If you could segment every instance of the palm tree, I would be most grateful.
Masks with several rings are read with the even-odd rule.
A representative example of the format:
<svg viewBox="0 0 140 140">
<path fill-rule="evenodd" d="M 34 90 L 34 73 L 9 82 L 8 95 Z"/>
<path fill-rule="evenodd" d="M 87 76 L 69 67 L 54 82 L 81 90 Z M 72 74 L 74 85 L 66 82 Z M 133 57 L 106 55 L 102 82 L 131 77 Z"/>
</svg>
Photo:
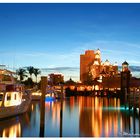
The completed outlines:
<svg viewBox="0 0 140 140">
<path fill-rule="evenodd" d="M 21 68 L 17 69 L 19 70 L 16 70 L 17 75 L 19 75 L 20 81 L 20 82 L 25 78 L 23 77 L 27 77 L 26 73 L 27 73 L 25 69 Z"/>
<path fill-rule="evenodd" d="M 37 82 L 37 76 L 42 73 L 41 72 L 39 69 L 35 68 L 34 69 L 34 74 L 36 78 L 36 84 Z"/>
<path fill-rule="evenodd" d="M 30 75 L 31 80 L 32 79 L 32 75 L 34 72 L 34 67 L 33 66 L 29 66 L 28 68 L 27 66 L 27 69 Z"/>
</svg>

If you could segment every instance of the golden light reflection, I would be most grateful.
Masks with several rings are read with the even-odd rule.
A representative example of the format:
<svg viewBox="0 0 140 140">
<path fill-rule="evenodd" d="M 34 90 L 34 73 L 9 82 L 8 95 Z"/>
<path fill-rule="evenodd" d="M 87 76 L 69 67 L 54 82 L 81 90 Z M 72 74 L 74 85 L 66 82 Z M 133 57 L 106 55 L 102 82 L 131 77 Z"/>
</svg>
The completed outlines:
<svg viewBox="0 0 140 140">
<path fill-rule="evenodd" d="M 50 113 L 51 113 L 52 117 L 52 121 L 53 125 L 58 124 L 59 124 L 60 118 L 60 112 L 61 106 L 60 102 L 54 102 L 56 103 L 52 102 L 45 102 L 45 107 L 47 112 Z M 52 110 L 52 112 L 49 112 L 49 110 Z"/>
<path fill-rule="evenodd" d="M 114 106 L 116 109 L 116 98 L 114 98 Z"/>
<path fill-rule="evenodd" d="M 4 129 L 2 135 L 2 137 L 20 137 L 21 135 L 21 126 L 19 122 L 17 124 L 10 126 L 12 127 L 6 128 Z"/>
<path fill-rule="evenodd" d="M 70 97 L 70 108 L 73 109 L 75 104 L 75 97 Z"/>
<path fill-rule="evenodd" d="M 118 132 L 118 123 L 117 119 L 118 121 L 117 116 L 115 113 L 115 115 L 114 118 L 115 116 L 114 123 L 114 136 L 117 136 Z"/>
<path fill-rule="evenodd" d="M 31 109 L 33 112 L 34 108 L 33 104 L 32 103 Z"/>
<path fill-rule="evenodd" d="M 119 99 L 114 98 L 108 99 L 109 98 L 104 98 L 92 97 L 94 98 L 88 97 L 78 97 L 79 106 L 80 112 L 80 121 L 79 128 L 80 126 L 80 131 L 82 134 L 82 136 L 88 136 L 99 137 L 104 136 L 108 137 L 112 133 L 116 136 L 118 135 L 119 123 L 122 128 L 122 120 L 119 120 L 118 117 L 120 112 L 116 109 L 120 107 L 120 103 Z M 84 108 L 88 108 L 87 110 Z"/>
<path fill-rule="evenodd" d="M 106 118 L 105 123 L 106 128 L 104 129 L 105 131 L 105 135 L 107 138 L 109 130 L 109 126 L 108 119 L 107 120 Z"/>
<path fill-rule="evenodd" d="M 122 118 L 122 114 L 120 117 L 120 131 L 123 132 L 123 125 Z"/>
</svg>

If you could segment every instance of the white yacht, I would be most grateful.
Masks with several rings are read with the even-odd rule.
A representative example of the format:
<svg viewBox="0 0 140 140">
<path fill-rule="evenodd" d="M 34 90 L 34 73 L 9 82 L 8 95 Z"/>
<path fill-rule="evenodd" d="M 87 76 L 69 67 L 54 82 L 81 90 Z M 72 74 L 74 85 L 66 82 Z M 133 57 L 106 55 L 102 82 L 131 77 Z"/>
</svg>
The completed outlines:
<svg viewBox="0 0 140 140">
<path fill-rule="evenodd" d="M 24 86 L 21 84 L 16 84 L 15 80 L 13 76 L 14 73 L 8 70 L 4 69 L 0 69 L 0 119 L 12 116 L 26 112 L 30 103 L 31 99 L 29 94 L 25 92 L 24 91 Z"/>
</svg>

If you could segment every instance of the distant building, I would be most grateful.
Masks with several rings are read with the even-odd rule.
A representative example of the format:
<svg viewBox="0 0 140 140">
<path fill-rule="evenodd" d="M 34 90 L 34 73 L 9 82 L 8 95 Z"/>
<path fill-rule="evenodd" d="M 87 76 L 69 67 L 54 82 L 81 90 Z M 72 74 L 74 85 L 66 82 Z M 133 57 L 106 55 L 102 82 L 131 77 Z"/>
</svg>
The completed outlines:
<svg viewBox="0 0 140 140">
<path fill-rule="evenodd" d="M 2 83 L 8 84 L 15 83 L 16 80 L 14 76 L 16 73 L 6 69 L 0 69 L 0 84 L 4 84 Z"/>
<path fill-rule="evenodd" d="M 48 83 L 51 85 L 58 85 L 64 82 L 64 76 L 62 74 L 58 73 L 51 73 L 53 74 L 49 74 Z"/>
<path fill-rule="evenodd" d="M 99 78 L 100 79 L 102 77 L 109 77 L 113 75 L 117 75 L 118 73 L 118 67 L 116 62 L 113 64 L 109 64 L 111 63 L 107 60 L 103 63 L 101 60 L 101 53 L 99 49 L 95 50 L 97 51 L 91 50 L 89 50 L 85 51 L 85 54 L 81 54 L 80 57 L 80 80 L 82 83 L 86 83 L 89 79 L 89 77 L 91 81 L 92 80 Z"/>
</svg>

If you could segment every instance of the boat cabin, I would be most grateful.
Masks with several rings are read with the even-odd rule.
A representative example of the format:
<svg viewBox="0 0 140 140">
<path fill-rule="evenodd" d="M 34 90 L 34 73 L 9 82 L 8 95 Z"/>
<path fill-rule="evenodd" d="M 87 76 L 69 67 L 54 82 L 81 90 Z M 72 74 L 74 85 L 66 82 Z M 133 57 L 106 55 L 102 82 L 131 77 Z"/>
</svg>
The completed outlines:
<svg viewBox="0 0 140 140">
<path fill-rule="evenodd" d="M 7 107 L 20 105 L 22 101 L 22 93 L 20 92 L 0 92 L 0 107 Z"/>
</svg>

